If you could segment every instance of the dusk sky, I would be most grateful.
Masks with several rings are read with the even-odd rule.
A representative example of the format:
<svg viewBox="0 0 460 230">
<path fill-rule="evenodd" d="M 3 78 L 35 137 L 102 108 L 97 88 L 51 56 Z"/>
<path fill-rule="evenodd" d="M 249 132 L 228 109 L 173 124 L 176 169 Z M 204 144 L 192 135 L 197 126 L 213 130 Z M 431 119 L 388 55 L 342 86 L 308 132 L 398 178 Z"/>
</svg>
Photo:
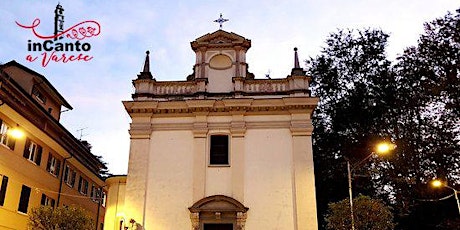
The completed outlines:
<svg viewBox="0 0 460 230">
<path fill-rule="evenodd" d="M 15 22 L 29 26 L 37 17 L 42 22 L 36 28 L 37 34 L 52 36 L 54 29 L 54 11 L 58 1 L 1 0 L 0 5 L 0 63 L 6 63 L 13 60 L 45 76 L 72 106 L 73 110 L 62 113 L 61 122 L 75 137 L 88 141 L 93 146 L 92 153 L 103 156 L 112 174 L 126 174 L 129 154 L 129 115 L 125 112 L 121 101 L 130 100 L 133 92 L 132 81 L 142 69 L 146 50 L 150 50 L 150 67 L 153 75 L 158 81 L 185 80 L 193 71 L 195 56 L 190 47 L 190 42 L 203 35 L 218 30 L 220 26 L 214 22 L 222 12 L 224 18 L 229 19 L 223 26 L 223 30 L 236 33 L 251 40 L 253 45 L 247 54 L 248 69 L 258 78 L 263 78 L 269 71 L 272 78 L 286 77 L 293 66 L 293 48 L 298 47 L 300 60 L 318 55 L 329 33 L 342 29 L 378 28 L 390 34 L 387 52 L 392 61 L 406 47 L 415 45 L 419 36 L 423 31 L 423 23 L 445 15 L 449 11 L 453 12 L 460 7 L 457 0 L 380 0 L 355 0 L 351 1 L 329 0 L 318 1 L 310 0 L 297 1 L 291 0 L 237 1 L 233 0 L 209 1 L 138 0 L 134 1 L 81 1 L 59 0 L 64 9 L 65 29 L 87 20 L 92 20 L 100 23 L 100 34 L 80 41 L 91 44 L 91 50 L 73 53 L 92 56 L 92 60 L 63 63 L 51 62 L 43 68 L 41 52 L 27 50 L 28 40 L 42 43 L 46 40 L 35 37 L 31 30 L 19 27 Z M 27 55 L 37 56 L 38 60 L 31 62 L 26 60 Z M 66 38 L 62 42 L 76 42 Z"/>
</svg>

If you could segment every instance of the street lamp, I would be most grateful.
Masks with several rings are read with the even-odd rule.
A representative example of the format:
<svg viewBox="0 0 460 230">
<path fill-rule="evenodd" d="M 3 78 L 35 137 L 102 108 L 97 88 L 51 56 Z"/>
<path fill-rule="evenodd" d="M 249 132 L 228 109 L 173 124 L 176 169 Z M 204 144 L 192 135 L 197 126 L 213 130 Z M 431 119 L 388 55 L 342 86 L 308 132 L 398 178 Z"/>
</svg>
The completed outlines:
<svg viewBox="0 0 460 230">
<path fill-rule="evenodd" d="M 16 139 L 21 139 L 25 135 L 23 131 L 18 127 L 20 126 L 13 128 L 8 130 L 7 134 Z"/>
<path fill-rule="evenodd" d="M 352 167 L 350 163 L 349 159 L 346 159 L 347 163 L 348 180 L 349 196 L 350 210 L 351 224 L 352 230 L 355 230 L 354 211 L 353 206 L 352 185 L 352 170 L 353 170 L 376 153 L 377 155 L 385 154 L 392 150 L 397 146 L 391 143 L 383 142 L 376 145 L 375 152 L 373 152 L 357 163 Z"/>
<path fill-rule="evenodd" d="M 460 204 L 458 196 L 459 191 L 448 185 L 446 184 L 448 183 L 444 183 L 440 180 L 438 179 L 431 181 L 431 185 L 436 188 L 443 187 L 449 188 L 449 189 L 453 190 L 455 199 L 456 199 L 459 214 L 460 216 Z"/>
</svg>

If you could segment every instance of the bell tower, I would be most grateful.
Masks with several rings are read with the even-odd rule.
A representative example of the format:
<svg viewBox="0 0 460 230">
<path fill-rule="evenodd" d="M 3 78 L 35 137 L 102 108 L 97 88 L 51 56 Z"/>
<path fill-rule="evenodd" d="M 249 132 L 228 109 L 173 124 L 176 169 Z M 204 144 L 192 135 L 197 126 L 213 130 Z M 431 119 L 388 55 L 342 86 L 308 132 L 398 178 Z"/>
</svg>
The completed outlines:
<svg viewBox="0 0 460 230">
<path fill-rule="evenodd" d="M 202 78 L 208 80 L 207 89 L 208 93 L 228 93 L 234 90 L 232 81 L 234 77 L 241 77 L 245 78 L 249 75 L 247 71 L 248 67 L 246 60 L 246 52 L 251 46 L 251 40 L 245 38 L 239 35 L 220 29 L 212 33 L 202 36 L 191 42 L 191 46 L 196 55 L 196 61 L 194 67 L 194 78 L 198 79 Z"/>
<path fill-rule="evenodd" d="M 63 11 L 64 13 L 64 8 L 58 3 L 54 12 L 55 12 L 54 25 L 54 36 L 55 36 L 54 40 L 62 39 L 64 37 L 62 36 L 56 37 L 56 35 L 63 32 L 64 30 L 64 16 Z"/>
</svg>

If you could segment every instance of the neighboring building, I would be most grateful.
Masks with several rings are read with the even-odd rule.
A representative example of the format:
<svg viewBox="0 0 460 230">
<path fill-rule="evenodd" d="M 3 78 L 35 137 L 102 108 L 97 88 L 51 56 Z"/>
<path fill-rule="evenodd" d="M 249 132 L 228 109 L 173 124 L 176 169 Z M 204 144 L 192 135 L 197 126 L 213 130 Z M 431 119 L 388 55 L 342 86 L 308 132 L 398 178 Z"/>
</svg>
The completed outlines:
<svg viewBox="0 0 460 230">
<path fill-rule="evenodd" d="M 105 219 L 105 224 L 104 229 L 111 230 L 125 230 L 121 227 L 128 226 L 129 220 L 124 219 L 125 214 L 123 213 L 124 209 L 124 203 L 126 183 L 126 175 L 115 175 L 117 176 L 112 176 L 106 179 L 106 184 L 109 189 L 107 195 Z"/>
<path fill-rule="evenodd" d="M 14 61 L 0 65 L 0 179 L 0 229 L 27 229 L 28 211 L 32 208 L 40 205 L 61 206 L 79 205 L 88 211 L 97 225 L 97 229 L 102 229 L 105 211 L 103 200 L 105 183 L 99 173 L 107 167 L 91 152 L 88 144 L 77 139 L 59 123 L 62 107 L 72 109 L 68 102 L 58 92 L 45 77 Z M 19 128 L 25 135 L 21 138 L 14 138 L 9 131 Z"/>
<path fill-rule="evenodd" d="M 294 67 L 289 77 L 278 79 L 254 79 L 254 75 L 249 72 L 245 54 L 251 46 L 251 41 L 234 33 L 219 30 L 203 36 L 190 43 L 196 55 L 195 71 L 184 81 L 156 81 L 150 72 L 148 52 L 143 70 L 133 82 L 136 91 L 132 96 L 133 100 L 123 102 L 132 120 L 130 128 L 131 142 L 128 172 L 126 184 L 119 178 L 109 183 L 109 193 L 117 189 L 117 199 L 124 203 L 116 205 L 117 213 L 111 205 L 118 204 L 112 197 L 107 208 L 112 214 L 105 219 L 114 229 L 135 226 L 158 230 L 185 229 L 199 230 L 230 229 L 268 230 L 273 229 L 299 230 L 318 229 L 311 134 L 313 130 L 311 115 L 319 100 L 310 96 L 309 85 L 311 80 L 300 67 L 296 48 L 294 56 Z M 120 197 L 125 192 L 124 199 Z"/>
</svg>

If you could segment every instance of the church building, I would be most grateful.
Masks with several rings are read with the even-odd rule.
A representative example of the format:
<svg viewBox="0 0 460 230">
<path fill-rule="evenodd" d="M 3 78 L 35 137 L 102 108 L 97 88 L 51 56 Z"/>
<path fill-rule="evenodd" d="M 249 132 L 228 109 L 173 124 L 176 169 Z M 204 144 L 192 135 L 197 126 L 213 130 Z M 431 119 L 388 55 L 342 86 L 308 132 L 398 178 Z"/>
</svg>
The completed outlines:
<svg viewBox="0 0 460 230">
<path fill-rule="evenodd" d="M 273 229 L 300 230 L 318 229 L 317 218 L 312 145 L 312 127 L 311 115 L 319 99 L 311 96 L 309 89 L 310 78 L 300 66 L 296 49 L 294 49 L 294 63 L 290 74 L 286 78 L 272 79 L 256 79 L 248 70 L 246 55 L 251 46 L 251 40 L 237 34 L 220 29 L 214 32 L 204 35 L 191 42 L 191 47 L 196 55 L 194 72 L 182 81 L 161 81 L 153 77 L 149 64 L 149 51 L 146 57 L 143 70 L 133 82 L 135 90 L 131 100 L 122 102 L 132 121 L 129 132 L 131 139 L 128 175 L 110 178 L 106 181 L 109 191 L 105 224 L 106 229 L 190 230 L 269 230 Z"/>
</svg>

